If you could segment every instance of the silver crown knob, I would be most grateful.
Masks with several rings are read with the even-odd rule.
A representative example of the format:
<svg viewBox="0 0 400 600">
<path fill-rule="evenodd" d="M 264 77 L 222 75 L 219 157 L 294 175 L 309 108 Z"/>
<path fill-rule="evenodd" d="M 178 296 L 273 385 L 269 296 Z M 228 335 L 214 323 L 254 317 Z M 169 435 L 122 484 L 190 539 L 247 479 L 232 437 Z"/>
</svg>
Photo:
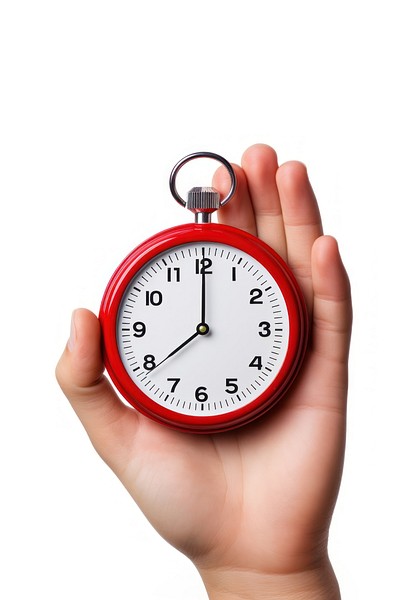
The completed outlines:
<svg viewBox="0 0 400 600">
<path fill-rule="evenodd" d="M 216 210 L 220 207 L 220 194 L 214 187 L 194 187 L 187 193 L 187 203 L 186 207 L 193 212 L 212 212 Z"/>
</svg>

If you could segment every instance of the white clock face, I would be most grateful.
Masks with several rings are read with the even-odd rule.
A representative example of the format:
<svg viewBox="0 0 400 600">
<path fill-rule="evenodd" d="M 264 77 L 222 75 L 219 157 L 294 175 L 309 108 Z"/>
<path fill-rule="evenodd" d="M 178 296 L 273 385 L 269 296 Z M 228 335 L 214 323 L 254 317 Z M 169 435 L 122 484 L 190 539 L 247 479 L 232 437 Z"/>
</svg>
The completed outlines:
<svg viewBox="0 0 400 600">
<path fill-rule="evenodd" d="M 196 242 L 177 246 L 156 256 L 130 282 L 121 301 L 117 319 L 117 344 L 124 367 L 132 380 L 151 400 L 172 411 L 197 417 L 228 414 L 252 402 L 269 387 L 281 369 L 288 349 L 289 321 L 286 303 L 278 285 L 266 268 L 247 253 L 225 244 L 210 242 Z"/>
</svg>

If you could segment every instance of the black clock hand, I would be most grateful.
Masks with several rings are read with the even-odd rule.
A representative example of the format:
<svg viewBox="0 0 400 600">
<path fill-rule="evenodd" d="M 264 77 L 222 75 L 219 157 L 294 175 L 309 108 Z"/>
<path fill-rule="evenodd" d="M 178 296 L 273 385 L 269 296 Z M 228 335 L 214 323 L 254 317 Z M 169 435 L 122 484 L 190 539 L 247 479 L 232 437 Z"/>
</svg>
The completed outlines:
<svg viewBox="0 0 400 600">
<path fill-rule="evenodd" d="M 170 353 L 161 361 L 150 370 L 153 371 L 183 348 L 199 335 L 204 335 L 209 332 L 209 328 L 205 321 L 206 307 L 206 271 L 204 262 L 205 254 L 205 250 L 203 246 L 202 250 L 201 273 L 201 320 L 200 324 L 196 327 L 196 332 L 176 348 Z"/>
<path fill-rule="evenodd" d="M 193 334 L 186 340 L 171 352 L 161 361 L 157 364 L 150 370 L 153 371 L 168 359 L 172 357 L 174 355 L 180 350 L 188 344 L 199 335 L 201 335 L 200 331 L 197 329 L 195 333 Z"/>
<path fill-rule="evenodd" d="M 193 340 L 199 335 L 206 335 L 209 331 L 208 325 L 204 323 L 200 323 L 197 327 L 195 332 L 187 339 L 171 352 L 161 361 L 152 368 L 151 371 L 152 372 L 163 363 L 174 355 L 188 344 Z"/>
<path fill-rule="evenodd" d="M 205 314 L 206 304 L 206 277 L 204 260 L 205 252 L 204 248 L 202 248 L 202 268 L 201 275 L 202 279 L 201 288 L 201 323 L 205 324 L 206 322 Z"/>
</svg>

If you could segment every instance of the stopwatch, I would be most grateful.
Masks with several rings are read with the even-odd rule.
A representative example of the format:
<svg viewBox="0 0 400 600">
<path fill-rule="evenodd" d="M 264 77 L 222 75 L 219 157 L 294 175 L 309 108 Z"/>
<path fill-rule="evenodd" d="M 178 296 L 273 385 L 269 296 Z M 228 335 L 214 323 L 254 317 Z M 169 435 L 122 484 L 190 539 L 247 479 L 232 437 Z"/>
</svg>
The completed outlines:
<svg viewBox="0 0 400 600">
<path fill-rule="evenodd" d="M 102 299 L 99 316 L 101 323 L 105 366 L 116 388 L 129 404 L 151 419 L 184 432 L 203 433 L 217 433 L 243 426 L 264 414 L 284 396 L 298 373 L 305 353 L 308 335 L 308 321 L 304 298 L 294 276 L 287 265 L 273 249 L 259 239 L 237 228 L 212 222 L 211 215 L 233 197 L 236 186 L 235 173 L 230 163 L 217 153 L 197 152 L 181 159 L 171 171 L 170 186 L 173 197 L 195 215 L 194 222 L 176 226 L 157 233 L 136 247 L 123 261 L 111 277 Z M 177 191 L 176 178 L 180 169 L 191 160 L 204 157 L 218 160 L 228 171 L 232 185 L 225 199 L 212 187 L 191 188 L 185 201 Z"/>
</svg>

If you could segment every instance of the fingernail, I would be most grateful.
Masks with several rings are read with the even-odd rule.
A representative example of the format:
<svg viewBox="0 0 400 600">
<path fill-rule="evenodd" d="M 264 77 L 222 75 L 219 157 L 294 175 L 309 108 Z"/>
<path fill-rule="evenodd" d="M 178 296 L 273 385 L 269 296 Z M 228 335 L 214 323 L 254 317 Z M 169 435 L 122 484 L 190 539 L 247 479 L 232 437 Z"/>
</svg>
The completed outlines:
<svg viewBox="0 0 400 600">
<path fill-rule="evenodd" d="M 71 319 L 70 332 L 70 336 L 67 344 L 70 351 L 73 351 L 75 343 L 76 337 L 75 315 L 75 310 L 72 314 Z"/>
</svg>

